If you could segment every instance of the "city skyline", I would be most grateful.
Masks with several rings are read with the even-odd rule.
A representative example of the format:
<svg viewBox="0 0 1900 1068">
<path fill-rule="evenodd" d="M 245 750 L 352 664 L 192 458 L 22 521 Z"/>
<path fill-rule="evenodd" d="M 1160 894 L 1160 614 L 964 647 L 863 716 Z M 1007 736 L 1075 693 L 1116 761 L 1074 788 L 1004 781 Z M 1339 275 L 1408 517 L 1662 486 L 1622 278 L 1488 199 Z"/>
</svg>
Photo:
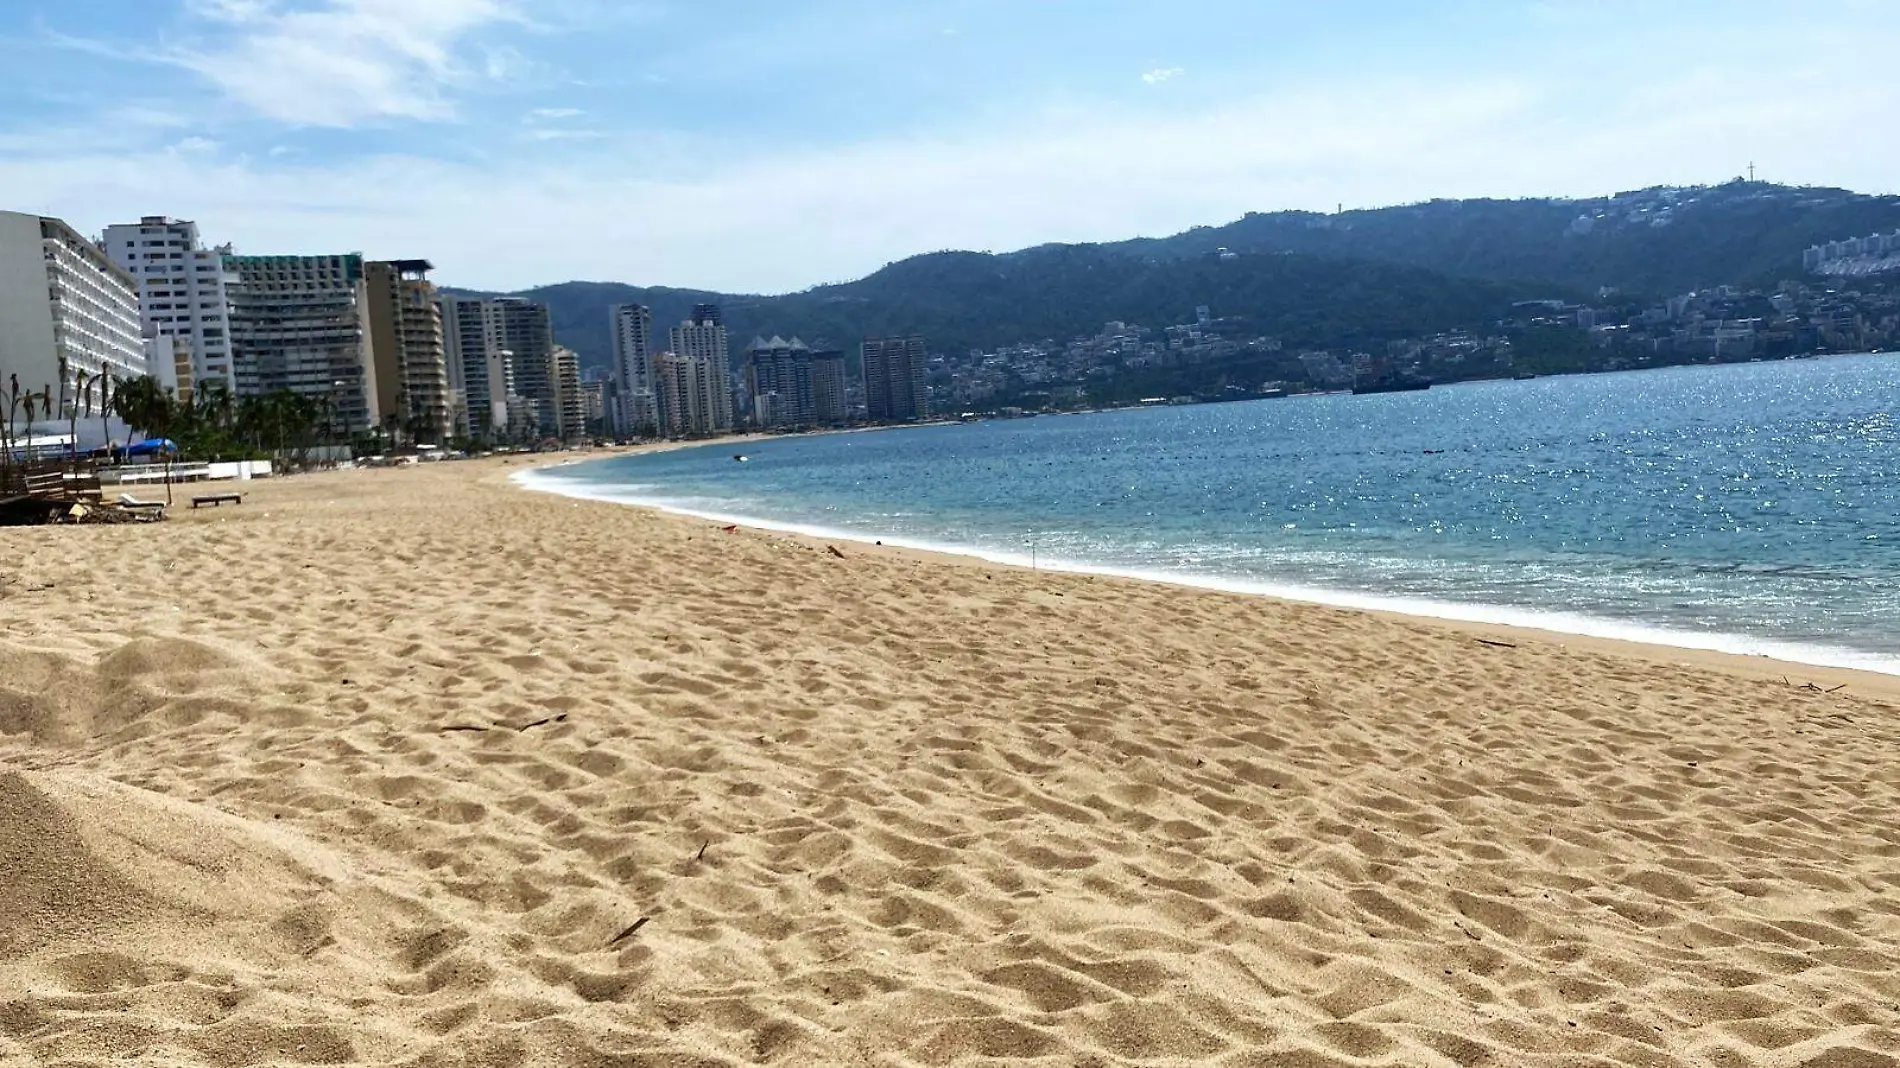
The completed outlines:
<svg viewBox="0 0 1900 1068">
<path fill-rule="evenodd" d="M 26 75 L 0 88 L 0 179 L 13 208 L 64 218 L 91 235 L 108 223 L 159 213 L 199 221 L 207 241 L 276 255 L 358 249 L 370 260 L 428 248 L 444 286 L 507 290 L 583 277 L 737 292 L 780 292 L 869 273 L 885 262 L 934 248 L 994 249 L 1167 233 L 1260 210 L 1364 207 L 1444 196 L 1590 195 L 1649 185 L 1721 182 L 1754 164 L 1763 179 L 1887 191 L 1900 150 L 1873 135 L 1900 100 L 1894 78 L 1842 59 L 1900 38 L 1900 11 L 1863 0 L 1835 0 L 1792 14 L 1765 4 L 1452 4 L 1426 14 L 1373 2 L 1311 10 L 1276 4 L 1103 5 L 1087 15 L 980 2 L 911 7 L 829 2 L 790 10 L 757 6 L 489 0 L 192 0 L 167 3 L 29 0 L 0 40 L 0 61 Z"/>
<path fill-rule="evenodd" d="M 812 352 L 802 341 L 758 338 L 749 351 L 740 406 L 723 308 L 700 302 L 668 332 L 669 348 L 655 352 L 651 309 L 632 303 L 610 309 L 615 358 L 610 381 L 584 379 L 580 355 L 555 337 L 550 305 L 516 296 L 472 297 L 436 289 L 428 259 L 366 260 L 360 253 L 241 255 L 226 246 L 206 248 L 194 221 L 156 215 L 109 225 L 97 243 L 58 218 L 0 211 L 0 378 L 40 383 L 46 418 L 72 418 L 112 382 L 144 381 L 190 412 L 231 411 L 234 402 L 287 397 L 330 433 L 380 438 L 379 444 L 561 440 L 572 445 L 588 436 L 694 437 L 751 427 L 787 429 L 843 425 L 852 415 L 842 352 Z M 916 336 L 891 340 L 887 356 L 900 365 L 874 374 L 870 353 L 885 343 L 867 339 L 865 389 L 872 421 L 910 421 L 926 414 L 925 346 Z"/>
</svg>

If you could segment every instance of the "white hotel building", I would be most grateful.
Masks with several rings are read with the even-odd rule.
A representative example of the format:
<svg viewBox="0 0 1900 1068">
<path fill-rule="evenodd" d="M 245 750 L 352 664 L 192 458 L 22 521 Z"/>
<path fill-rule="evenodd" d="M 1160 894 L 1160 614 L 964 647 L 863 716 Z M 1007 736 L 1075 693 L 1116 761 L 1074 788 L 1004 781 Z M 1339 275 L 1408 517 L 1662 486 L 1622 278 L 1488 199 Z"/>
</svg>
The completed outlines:
<svg viewBox="0 0 1900 1068">
<path fill-rule="evenodd" d="M 240 397 L 262 396 L 282 389 L 329 403 L 337 428 L 352 435 L 381 425 L 373 368 L 373 347 L 366 318 L 368 296 L 360 253 L 330 255 L 222 256 L 223 266 L 229 277 L 230 317 L 239 353 L 236 394 Z"/>
<path fill-rule="evenodd" d="M 653 362 L 656 399 L 662 432 L 669 436 L 713 434 L 735 426 L 727 331 L 717 305 L 695 305 L 691 317 L 670 330 L 671 352 L 658 355 Z"/>
<path fill-rule="evenodd" d="M 216 379 L 235 392 L 237 385 L 229 319 L 229 303 L 220 249 L 204 249 L 194 222 L 158 216 L 144 217 L 138 223 L 107 226 L 103 239 L 107 254 L 137 280 L 144 334 L 157 341 L 156 350 L 169 354 L 175 339 L 184 339 L 190 348 L 191 379 L 199 384 Z"/>
<path fill-rule="evenodd" d="M 59 219 L 0 210 L 0 384 L 17 374 L 22 392 L 48 387 L 69 406 L 75 401 L 78 371 L 94 377 L 103 372 L 124 379 L 148 374 L 135 282 L 95 244 Z"/>
</svg>

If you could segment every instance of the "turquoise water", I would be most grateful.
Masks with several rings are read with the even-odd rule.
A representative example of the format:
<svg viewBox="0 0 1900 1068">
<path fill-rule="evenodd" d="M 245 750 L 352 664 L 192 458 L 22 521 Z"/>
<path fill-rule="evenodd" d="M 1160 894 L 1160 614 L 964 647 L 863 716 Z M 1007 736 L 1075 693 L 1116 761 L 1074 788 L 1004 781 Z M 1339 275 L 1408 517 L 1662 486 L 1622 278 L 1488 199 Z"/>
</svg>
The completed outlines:
<svg viewBox="0 0 1900 1068">
<path fill-rule="evenodd" d="M 1344 604 L 1900 672 L 1900 356 L 1862 356 L 1463 385 L 1405 394 L 1306 397 L 747 442 L 739 464 L 730 445 L 606 460 L 533 473 L 524 480 L 539 488 L 811 533 L 962 552 L 1013 563 L 1122 574 Z"/>
</svg>

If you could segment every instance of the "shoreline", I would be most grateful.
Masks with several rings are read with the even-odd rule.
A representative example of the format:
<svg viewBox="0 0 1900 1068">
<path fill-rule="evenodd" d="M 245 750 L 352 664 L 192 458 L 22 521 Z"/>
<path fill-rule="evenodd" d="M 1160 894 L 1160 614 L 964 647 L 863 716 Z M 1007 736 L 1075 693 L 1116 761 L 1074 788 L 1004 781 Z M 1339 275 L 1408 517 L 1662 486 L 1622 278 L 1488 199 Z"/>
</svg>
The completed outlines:
<svg viewBox="0 0 1900 1068">
<path fill-rule="evenodd" d="M 1834 662 L 1798 658 L 1811 648 L 1741 635 L 1719 635 L 1697 643 L 1701 636 L 1589 617 L 1542 614 L 1532 609 L 1388 598 L 1381 595 L 1125 570 L 1060 560 L 1032 564 L 1030 560 L 979 549 L 932 545 L 749 517 L 693 511 L 653 500 L 573 490 L 535 476 L 549 469 L 598 461 L 570 460 L 539 464 L 508 474 L 509 484 L 523 491 L 630 508 L 715 527 L 732 526 L 799 539 L 806 543 L 847 542 L 866 550 L 979 567 L 1003 568 L 1174 588 L 1416 622 L 1475 635 L 1515 636 L 1542 644 L 1621 653 L 1656 662 L 1722 667 L 1761 679 L 1778 680 L 1785 675 L 1793 686 L 1812 679 L 1826 686 L 1849 684 L 1861 692 L 1900 698 L 1900 656 L 1877 667 L 1848 661 L 1873 654 L 1811 646 L 1813 653 L 1832 657 Z M 736 436 L 709 441 L 628 447 L 617 452 L 620 456 L 746 441 Z M 1753 652 L 1719 645 L 1754 643 L 1773 651 Z M 1597 628 L 1597 632 L 1540 624 L 1561 621 Z M 1516 613 L 1528 618 L 1503 619 Z"/>
</svg>

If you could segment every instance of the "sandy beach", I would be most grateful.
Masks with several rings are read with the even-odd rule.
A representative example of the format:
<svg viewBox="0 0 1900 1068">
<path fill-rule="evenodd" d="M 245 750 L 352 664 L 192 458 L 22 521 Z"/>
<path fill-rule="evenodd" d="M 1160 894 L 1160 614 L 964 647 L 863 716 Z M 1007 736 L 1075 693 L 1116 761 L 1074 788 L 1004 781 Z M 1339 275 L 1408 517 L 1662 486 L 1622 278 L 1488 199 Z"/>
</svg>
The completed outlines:
<svg viewBox="0 0 1900 1068">
<path fill-rule="evenodd" d="M 1561 1066 L 1887 1068 L 1900 1064 L 1900 679 L 1389 616 L 801 539 L 521 490 L 494 460 L 251 482 L 242 506 L 178 511 L 163 525 L 0 530 L 0 1064 L 533 1066 L 876 1065 Z"/>
</svg>

